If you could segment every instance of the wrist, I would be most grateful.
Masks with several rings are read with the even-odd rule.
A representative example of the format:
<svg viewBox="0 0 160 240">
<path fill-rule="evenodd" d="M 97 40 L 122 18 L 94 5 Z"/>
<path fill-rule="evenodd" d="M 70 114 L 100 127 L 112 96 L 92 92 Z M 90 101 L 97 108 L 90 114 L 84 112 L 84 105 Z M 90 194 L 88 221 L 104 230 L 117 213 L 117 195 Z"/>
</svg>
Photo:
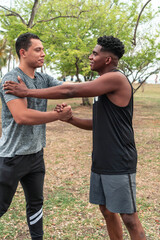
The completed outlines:
<svg viewBox="0 0 160 240">
<path fill-rule="evenodd" d="M 61 120 L 61 115 L 56 111 L 54 111 L 56 118 L 56 120 Z"/>
<path fill-rule="evenodd" d="M 72 119 L 74 119 L 73 115 L 70 119 L 69 118 L 67 122 L 71 124 L 72 124 L 74 120 Z"/>
<path fill-rule="evenodd" d="M 27 98 L 28 97 L 33 97 L 31 96 L 32 94 L 32 89 L 27 89 L 25 94 Z"/>
</svg>

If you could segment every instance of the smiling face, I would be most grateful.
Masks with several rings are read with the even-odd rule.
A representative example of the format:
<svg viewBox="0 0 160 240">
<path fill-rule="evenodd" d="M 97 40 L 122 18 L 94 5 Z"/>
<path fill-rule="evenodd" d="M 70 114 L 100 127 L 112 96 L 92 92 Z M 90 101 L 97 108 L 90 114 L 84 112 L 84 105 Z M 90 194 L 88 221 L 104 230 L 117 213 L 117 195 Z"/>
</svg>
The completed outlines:
<svg viewBox="0 0 160 240">
<path fill-rule="evenodd" d="M 94 48 L 92 53 L 89 57 L 91 70 L 93 71 L 102 72 L 106 69 L 108 63 L 109 64 L 111 61 L 111 53 L 103 51 L 101 51 L 102 47 L 103 46 L 97 45 L 96 44 L 95 48 Z"/>
<path fill-rule="evenodd" d="M 23 49 L 24 48 L 20 49 L 20 57 L 21 61 L 25 62 L 25 63 L 27 66 L 36 69 L 34 68 L 42 67 L 44 63 L 44 56 L 45 58 L 44 48 L 41 41 L 38 39 L 32 39 L 30 40 L 31 44 L 27 50 Z"/>
<path fill-rule="evenodd" d="M 111 71 L 116 68 L 117 68 L 118 62 L 118 57 L 110 51 L 104 51 L 104 50 L 101 45 L 96 45 L 92 53 L 89 57 L 91 70 L 99 73 L 99 75 L 101 75 L 107 72 Z"/>
</svg>

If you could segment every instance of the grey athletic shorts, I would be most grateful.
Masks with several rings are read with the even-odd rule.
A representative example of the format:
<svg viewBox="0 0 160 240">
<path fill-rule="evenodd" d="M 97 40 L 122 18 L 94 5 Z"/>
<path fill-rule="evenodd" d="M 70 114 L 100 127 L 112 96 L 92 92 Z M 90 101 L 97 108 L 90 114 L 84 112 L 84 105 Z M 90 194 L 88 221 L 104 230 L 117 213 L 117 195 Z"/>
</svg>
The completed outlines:
<svg viewBox="0 0 160 240">
<path fill-rule="evenodd" d="M 116 213 L 125 213 L 130 214 L 136 212 L 136 174 L 114 175 L 106 175 L 98 174 L 91 172 L 90 189 L 90 197 L 89 201 L 94 204 L 105 205 L 107 209 L 111 212 Z"/>
</svg>

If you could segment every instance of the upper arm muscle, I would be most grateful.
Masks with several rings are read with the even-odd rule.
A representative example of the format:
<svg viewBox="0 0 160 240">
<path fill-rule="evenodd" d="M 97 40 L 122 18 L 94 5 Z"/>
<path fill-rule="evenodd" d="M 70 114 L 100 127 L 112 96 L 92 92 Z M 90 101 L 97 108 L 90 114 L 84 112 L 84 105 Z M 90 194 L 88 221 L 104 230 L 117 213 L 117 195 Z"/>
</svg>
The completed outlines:
<svg viewBox="0 0 160 240">
<path fill-rule="evenodd" d="M 117 90 L 121 87 L 122 81 L 120 80 L 124 77 L 123 76 L 121 73 L 113 72 L 115 73 L 111 72 L 113 73 L 107 73 L 94 80 L 90 82 L 86 82 L 85 84 L 81 84 L 81 87 L 76 89 L 79 90 L 79 94 L 80 96 L 82 95 L 90 97 L 99 96 L 103 94 L 105 94 L 113 92 Z"/>
<path fill-rule="evenodd" d="M 12 100 L 8 102 L 7 101 L 7 105 L 15 121 L 23 114 L 23 110 L 24 112 L 27 108 L 27 99 L 15 99 L 13 100 Z"/>
</svg>

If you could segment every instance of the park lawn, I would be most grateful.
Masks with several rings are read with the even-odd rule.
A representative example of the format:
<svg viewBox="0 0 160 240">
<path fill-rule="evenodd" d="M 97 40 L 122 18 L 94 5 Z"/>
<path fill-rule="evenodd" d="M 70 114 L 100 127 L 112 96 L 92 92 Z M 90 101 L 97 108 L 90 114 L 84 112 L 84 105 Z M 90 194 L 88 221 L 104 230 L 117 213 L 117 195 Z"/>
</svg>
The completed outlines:
<svg viewBox="0 0 160 240">
<path fill-rule="evenodd" d="M 91 160 L 92 142 L 92 132 L 79 129 L 71 125 L 59 121 L 47 124 L 47 146 L 45 152 L 46 173 L 44 191 L 44 239 L 47 240 L 53 239 L 58 240 L 90 240 L 94 239 L 103 240 L 109 240 L 106 230 L 105 223 L 99 211 L 98 206 L 89 204 L 88 201 Z M 146 84 L 143 93 L 140 88 L 134 95 L 135 100 L 133 126 L 134 124 L 135 137 L 138 153 L 137 188 L 137 206 L 140 219 L 145 229 L 148 240 L 158 240 L 160 237 L 160 209 L 159 202 L 160 196 L 159 192 L 160 180 L 159 174 L 160 150 L 160 85 L 154 85 Z M 30 239 L 25 214 L 25 202 L 21 186 L 19 185 L 15 196 L 8 212 L 0 219 L 0 239 L 13 240 L 26 240 Z M 92 107 L 85 107 L 81 105 L 81 99 L 67 99 L 66 102 L 72 106 L 76 116 L 88 118 L 92 116 Z M 47 108 L 51 110 L 58 103 L 64 102 L 64 100 L 50 100 Z M 130 239 L 124 226 L 124 228 L 124 240 Z"/>
</svg>

